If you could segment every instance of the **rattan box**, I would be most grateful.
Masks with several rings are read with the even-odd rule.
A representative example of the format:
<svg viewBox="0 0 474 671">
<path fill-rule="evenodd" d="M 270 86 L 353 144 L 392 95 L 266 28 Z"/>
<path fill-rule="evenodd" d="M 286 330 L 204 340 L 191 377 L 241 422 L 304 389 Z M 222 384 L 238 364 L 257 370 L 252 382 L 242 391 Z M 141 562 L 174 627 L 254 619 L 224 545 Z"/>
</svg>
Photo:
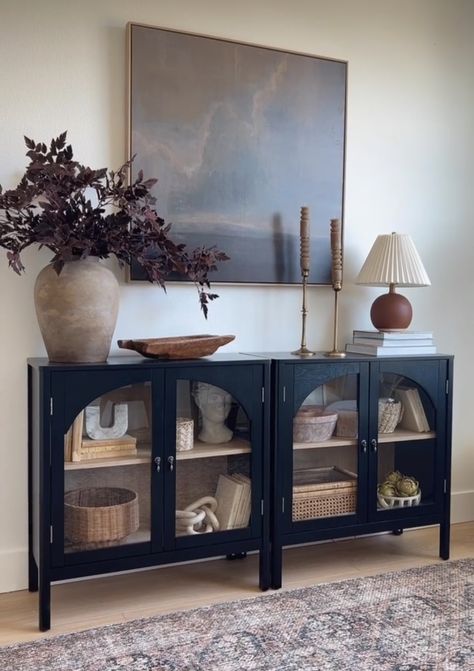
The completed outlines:
<svg viewBox="0 0 474 671">
<path fill-rule="evenodd" d="M 357 505 L 357 475 L 349 471 L 335 467 L 321 468 L 305 469 L 305 471 L 295 471 L 293 491 L 293 521 L 299 521 L 323 517 L 330 517 L 354 513 Z"/>
<path fill-rule="evenodd" d="M 135 491 L 122 488 L 102 487 L 73 490 L 66 493 L 64 499 L 65 535 L 68 540 L 74 543 L 86 544 L 95 542 L 119 540 L 136 531 L 139 526 L 139 519 L 138 496 Z"/>
</svg>

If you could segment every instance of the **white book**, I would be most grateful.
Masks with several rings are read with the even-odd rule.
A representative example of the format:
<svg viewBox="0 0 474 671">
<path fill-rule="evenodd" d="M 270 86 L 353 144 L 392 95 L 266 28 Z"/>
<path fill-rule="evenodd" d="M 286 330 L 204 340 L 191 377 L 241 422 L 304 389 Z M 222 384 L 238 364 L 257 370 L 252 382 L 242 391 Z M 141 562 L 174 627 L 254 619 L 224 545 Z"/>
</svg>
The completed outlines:
<svg viewBox="0 0 474 671">
<path fill-rule="evenodd" d="M 236 481 L 243 484 L 243 489 L 234 524 L 234 528 L 242 528 L 248 526 L 250 518 L 251 508 L 251 480 L 245 475 L 239 473 L 232 476 Z"/>
<path fill-rule="evenodd" d="M 414 388 L 399 388 L 394 391 L 393 396 L 402 403 L 403 409 L 403 415 L 399 425 L 400 427 L 411 431 L 422 432 L 429 431 L 430 428 L 426 416 L 421 400 L 418 389 Z"/>
<path fill-rule="evenodd" d="M 411 339 L 419 340 L 428 339 L 433 339 L 433 332 L 413 331 L 391 331 L 353 330 L 353 338 L 368 338 L 383 341 L 401 341 Z"/>
<path fill-rule="evenodd" d="M 368 345 L 373 347 L 374 345 L 387 348 L 396 347 L 404 347 L 402 348 L 413 346 L 419 347 L 424 346 L 433 346 L 433 339 L 429 338 L 423 339 L 412 339 L 412 338 L 404 340 L 378 340 L 374 338 L 366 338 L 354 336 L 352 344 L 359 345 Z"/>
<path fill-rule="evenodd" d="M 235 480 L 231 476 L 225 475 L 219 475 L 215 496 L 217 503 L 216 516 L 219 522 L 220 528 L 222 530 L 230 529 L 234 528 L 237 511 L 244 487 L 243 483 Z"/>
<path fill-rule="evenodd" d="M 434 354 L 436 353 L 436 346 L 400 346 L 386 347 L 378 345 L 374 345 L 352 344 L 350 343 L 346 345 L 346 352 L 356 354 L 363 354 L 371 356 L 394 356 Z"/>
</svg>

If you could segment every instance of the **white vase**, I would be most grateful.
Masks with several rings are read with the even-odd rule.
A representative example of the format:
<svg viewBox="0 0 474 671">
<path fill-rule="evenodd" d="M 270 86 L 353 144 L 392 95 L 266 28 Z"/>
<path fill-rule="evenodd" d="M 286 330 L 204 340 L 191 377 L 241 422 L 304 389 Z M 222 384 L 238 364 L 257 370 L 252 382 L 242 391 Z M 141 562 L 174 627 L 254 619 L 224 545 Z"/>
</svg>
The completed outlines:
<svg viewBox="0 0 474 671">
<path fill-rule="evenodd" d="M 36 281 L 34 293 L 37 317 L 50 362 L 102 362 L 106 360 L 110 350 L 111 341 L 117 320 L 119 303 L 119 286 L 114 274 L 94 257 L 67 262 L 58 276 L 52 265 L 46 266 L 39 274 Z"/>
</svg>

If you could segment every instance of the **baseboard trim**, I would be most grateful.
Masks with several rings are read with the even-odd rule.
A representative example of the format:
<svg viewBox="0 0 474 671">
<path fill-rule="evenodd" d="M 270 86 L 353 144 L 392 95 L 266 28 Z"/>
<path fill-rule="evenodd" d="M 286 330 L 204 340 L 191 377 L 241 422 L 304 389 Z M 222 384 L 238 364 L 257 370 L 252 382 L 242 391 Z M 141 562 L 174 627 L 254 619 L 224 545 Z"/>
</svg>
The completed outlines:
<svg viewBox="0 0 474 671">
<path fill-rule="evenodd" d="M 457 523 L 468 522 L 474 520 L 474 491 L 453 492 L 451 496 L 451 523 Z"/>
<path fill-rule="evenodd" d="M 27 588 L 28 584 L 28 553 L 26 548 L 7 551 L 0 551 L 0 593 L 22 590 Z"/>
</svg>

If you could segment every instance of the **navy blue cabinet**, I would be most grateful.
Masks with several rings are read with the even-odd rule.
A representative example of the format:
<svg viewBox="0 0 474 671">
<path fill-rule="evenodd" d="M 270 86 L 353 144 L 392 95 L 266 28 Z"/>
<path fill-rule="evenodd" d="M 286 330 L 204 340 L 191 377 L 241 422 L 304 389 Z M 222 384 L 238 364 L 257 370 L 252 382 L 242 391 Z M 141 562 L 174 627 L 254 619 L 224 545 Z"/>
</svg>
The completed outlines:
<svg viewBox="0 0 474 671">
<path fill-rule="evenodd" d="M 243 355 L 218 355 L 204 359 L 180 361 L 156 361 L 119 357 L 102 364 L 51 364 L 44 360 L 29 360 L 29 485 L 30 517 L 29 588 L 40 591 L 40 629 L 50 628 L 50 584 L 54 581 L 220 555 L 241 556 L 256 549 L 260 554 L 260 588 L 267 589 L 270 583 L 269 510 L 270 499 L 269 404 L 270 363 Z"/>
<path fill-rule="evenodd" d="M 281 585 L 281 555 L 283 546 L 326 539 L 389 530 L 400 534 L 404 528 L 432 524 L 440 524 L 440 556 L 446 559 L 449 554 L 449 507 L 450 485 L 452 356 L 374 358 L 360 356 L 339 360 L 318 356 L 307 360 L 283 354 L 273 355 L 274 435 L 274 476 L 272 546 L 273 588 Z"/>
<path fill-rule="evenodd" d="M 50 585 L 55 581 L 214 556 L 242 557 L 249 551 L 260 552 L 259 584 L 262 590 L 282 585 L 282 546 L 360 534 L 391 531 L 397 534 L 410 527 L 439 524 L 441 558 L 449 557 L 449 521 L 453 358 L 446 356 L 373 358 L 359 355 L 336 361 L 320 355 L 306 360 L 287 353 L 260 355 L 220 355 L 198 360 L 164 361 L 117 357 L 103 364 L 51 364 L 42 359 L 29 360 L 29 589 L 40 592 L 40 629 L 50 628 Z"/>
</svg>

